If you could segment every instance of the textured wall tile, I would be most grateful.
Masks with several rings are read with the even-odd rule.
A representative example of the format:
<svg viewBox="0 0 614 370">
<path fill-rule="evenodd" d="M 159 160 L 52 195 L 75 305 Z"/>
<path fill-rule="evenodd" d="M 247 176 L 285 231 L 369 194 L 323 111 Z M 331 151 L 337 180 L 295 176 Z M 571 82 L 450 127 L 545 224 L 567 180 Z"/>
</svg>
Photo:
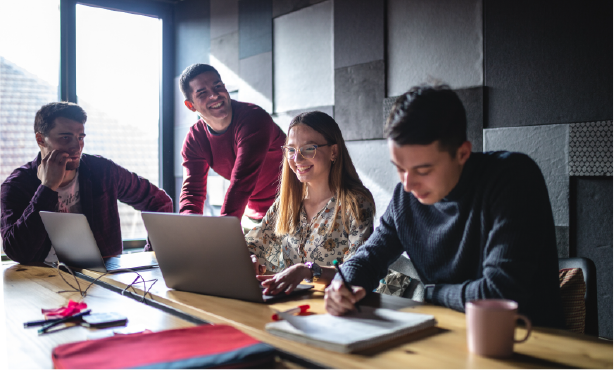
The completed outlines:
<svg viewBox="0 0 614 370">
<path fill-rule="evenodd" d="M 612 69 L 613 44 L 610 37 L 603 38 L 612 31 L 612 4 L 608 2 L 594 2 L 589 5 L 572 2 L 539 1 L 527 0 L 491 0 L 484 3 L 484 67 L 485 85 L 489 87 L 488 96 L 487 123 L 489 128 L 611 120 L 613 108 Z"/>
<path fill-rule="evenodd" d="M 355 141 L 346 143 L 354 165 L 363 183 L 372 193 L 375 200 L 376 210 L 375 226 L 379 226 L 379 219 L 385 211 L 392 198 L 393 191 L 395 187 L 400 180 L 395 168 L 390 162 L 387 140 L 369 140 L 367 141 Z"/>
<path fill-rule="evenodd" d="M 546 180 L 556 226 L 569 226 L 569 191 L 568 160 L 568 144 L 569 130 L 568 125 L 548 125 L 539 126 L 493 129 L 484 129 L 484 151 L 490 151 L 505 150 L 525 153 L 531 157 L 539 166 Z"/>
<path fill-rule="evenodd" d="M 240 82 L 238 100 L 257 104 L 271 114 L 273 109 L 272 96 L 273 85 L 272 66 L 272 52 L 267 52 L 240 60 L 239 66 L 240 76 Z"/>
<path fill-rule="evenodd" d="M 239 56 L 241 59 L 263 53 L 272 51 L 272 9 L 271 0 L 239 0 L 239 24 L 240 38 L 239 43 L 240 49 Z"/>
<path fill-rule="evenodd" d="M 178 77 L 185 68 L 194 63 L 209 63 L 210 35 L 210 5 L 208 0 L 187 0 L 181 2 L 176 5 L 175 12 L 175 73 Z"/>
<path fill-rule="evenodd" d="M 235 91 L 239 89 L 240 82 L 239 71 L 239 36 L 238 32 L 233 32 L 211 40 L 210 64 L 217 69 L 228 91 Z"/>
<path fill-rule="evenodd" d="M 274 37 L 275 41 L 273 57 L 274 61 L 274 90 L 275 112 L 281 112 L 317 106 L 334 105 L 333 54 L 333 46 L 332 1 L 327 1 L 274 19 Z"/>
<path fill-rule="evenodd" d="M 425 82 L 430 78 L 439 79 L 455 88 L 482 85 L 483 80 L 482 65 L 483 56 L 482 49 L 482 0 L 450 0 L 440 1 L 418 0 L 389 0 L 388 5 L 388 77 L 388 96 L 400 95 L 412 86 Z"/>
<path fill-rule="evenodd" d="M 273 0 L 272 5 L 272 16 L 275 18 L 279 16 L 294 12 L 309 6 L 325 1 L 326 0 Z"/>
<path fill-rule="evenodd" d="M 569 141 L 569 170 L 570 176 L 612 176 L 613 142 L 613 130 L 612 121 L 606 121 L 602 122 L 580 123 L 570 125 Z"/>
<path fill-rule="evenodd" d="M 595 263 L 597 275 L 597 294 L 599 335 L 608 338 L 612 339 L 612 314 L 613 300 L 612 296 L 613 282 L 613 250 L 612 246 L 613 236 L 613 207 L 613 186 L 612 177 L 603 178 L 572 178 L 576 190 L 575 205 L 576 232 L 575 241 L 577 252 L 576 256 L 589 258 Z"/>
<path fill-rule="evenodd" d="M 237 32 L 239 31 L 238 16 L 238 0 L 210 0 L 211 24 L 211 38 L 214 39 L 229 33 Z"/>
<path fill-rule="evenodd" d="M 384 59 L 384 36 L 385 32 L 384 23 L 384 0 L 335 0 L 334 7 L 334 63 L 335 69 L 376 61 Z"/>
<path fill-rule="evenodd" d="M 384 60 L 341 68 L 335 69 L 335 119 L 343 131 L 345 140 L 378 139 L 383 138 L 383 127 L 381 123 L 381 103 L 384 98 L 385 90 L 385 67 Z"/>
<path fill-rule="evenodd" d="M 570 258 L 570 247 L 569 230 L 569 226 L 555 226 L 556 238 L 557 244 L 558 258 Z"/>
<path fill-rule="evenodd" d="M 287 134 L 290 123 L 293 118 L 298 115 L 305 112 L 314 111 L 320 111 L 327 114 L 332 117 L 335 118 L 333 106 L 320 106 L 318 107 L 310 107 L 303 109 L 288 111 L 284 112 L 276 113 L 272 115 L 274 122 Z"/>
<path fill-rule="evenodd" d="M 484 107 L 484 87 L 480 86 L 476 87 L 463 89 L 456 89 L 454 90 L 458 95 L 466 110 L 467 122 L 467 135 L 468 139 L 473 145 L 472 152 L 482 152 L 483 150 Z M 383 122 L 384 126 L 392 107 L 398 96 L 395 96 L 384 99 L 383 104 Z"/>
</svg>

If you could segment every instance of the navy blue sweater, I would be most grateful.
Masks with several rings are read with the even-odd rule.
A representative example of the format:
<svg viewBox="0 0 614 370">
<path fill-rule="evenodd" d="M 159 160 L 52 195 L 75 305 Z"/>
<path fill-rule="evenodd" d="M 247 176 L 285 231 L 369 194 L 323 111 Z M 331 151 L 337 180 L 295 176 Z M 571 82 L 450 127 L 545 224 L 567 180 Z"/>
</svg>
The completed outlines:
<svg viewBox="0 0 614 370">
<path fill-rule="evenodd" d="M 343 272 L 351 284 L 364 287 L 370 292 L 386 274 L 388 268 L 405 250 L 410 257 L 423 283 L 436 285 L 426 290 L 425 301 L 464 312 L 464 302 L 486 298 L 504 298 L 518 301 L 520 313 L 527 315 L 535 325 L 564 328 L 559 288 L 557 251 L 554 223 L 547 188 L 539 167 L 525 154 L 506 152 L 472 153 L 465 165 L 457 185 L 445 198 L 433 205 L 423 205 L 410 193 L 405 192 L 401 183 L 396 186 L 392 199 L 375 232 L 353 257 L 343 264 Z"/>
</svg>

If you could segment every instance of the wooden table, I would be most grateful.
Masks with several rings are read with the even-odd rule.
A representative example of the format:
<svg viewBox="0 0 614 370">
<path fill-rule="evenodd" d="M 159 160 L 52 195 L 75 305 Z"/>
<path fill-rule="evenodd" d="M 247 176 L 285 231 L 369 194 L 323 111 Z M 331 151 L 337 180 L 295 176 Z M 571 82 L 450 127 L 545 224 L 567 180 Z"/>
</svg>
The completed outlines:
<svg viewBox="0 0 614 370">
<path fill-rule="evenodd" d="M 418 305 L 402 308 L 403 311 L 429 314 L 434 315 L 438 322 L 437 329 L 405 340 L 394 345 L 355 354 L 342 354 L 313 347 L 277 337 L 265 331 L 265 324 L 269 322 L 274 309 L 283 310 L 302 304 L 309 304 L 313 313 L 324 313 L 322 285 L 316 292 L 291 298 L 279 303 L 270 304 L 254 303 L 173 290 L 166 287 L 159 269 L 139 271 L 147 279 L 159 279 L 151 289 L 152 300 L 208 322 L 229 324 L 260 340 L 312 363 L 317 366 L 343 368 L 565 368 L 569 367 L 590 368 L 613 368 L 613 343 L 588 336 L 574 334 L 566 331 L 543 328 L 536 328 L 527 342 L 516 345 L 513 357 L 502 360 L 481 357 L 467 352 L 465 321 L 465 315 L 447 308 L 430 305 Z M 135 279 L 127 274 L 106 275 L 100 280 L 122 290 Z M 383 298 L 385 303 L 402 305 L 409 301 L 399 298 L 374 295 L 370 298 L 377 300 Z M 100 273 L 84 270 L 88 276 L 96 278 Z M 518 329 L 517 336 L 522 338 L 525 329 Z"/>
<path fill-rule="evenodd" d="M 57 270 L 47 267 L 24 266 L 12 263 L 2 263 L 0 276 L 3 281 L 4 295 L 3 309 L 6 318 L 0 321 L 6 327 L 1 327 L 3 352 L 0 358 L 1 367 L 12 368 L 53 368 L 51 353 L 53 348 L 62 344 L 89 339 L 98 335 L 111 335 L 112 331 L 125 328 L 103 329 L 88 329 L 81 326 L 39 336 L 36 330 L 40 327 L 24 328 L 22 323 L 42 319 L 41 308 L 57 308 L 66 305 L 70 299 L 77 302 L 81 300 L 80 294 L 75 292 L 67 293 L 57 293 L 60 291 L 72 289 L 61 279 Z M 93 312 L 117 312 L 129 318 L 125 330 L 136 331 L 147 329 L 155 331 L 193 326 L 195 324 L 123 296 L 97 285 L 93 285 L 83 300 Z M 79 278 L 81 287 L 85 288 L 90 283 Z M 67 280 L 74 284 L 72 276 L 64 274 Z"/>
</svg>

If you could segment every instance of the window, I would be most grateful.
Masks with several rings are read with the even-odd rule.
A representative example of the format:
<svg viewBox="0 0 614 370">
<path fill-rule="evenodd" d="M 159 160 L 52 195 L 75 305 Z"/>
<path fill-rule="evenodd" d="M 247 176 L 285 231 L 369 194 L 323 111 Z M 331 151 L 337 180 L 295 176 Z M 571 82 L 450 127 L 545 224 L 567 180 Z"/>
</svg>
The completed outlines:
<svg viewBox="0 0 614 370">
<path fill-rule="evenodd" d="M 88 135 L 84 152 L 104 156 L 158 185 L 174 198 L 173 157 L 173 50 L 172 29 L 173 3 L 144 0 L 84 0 L 78 4 L 75 0 L 18 0 L 12 1 L 0 1 L 0 183 L 15 169 L 34 159 L 39 150 L 34 139 L 33 126 L 35 113 L 42 105 L 54 101 L 67 100 L 81 104 L 89 115 L 85 129 Z M 146 237 L 139 213 L 121 203 L 122 236 L 126 239 Z"/>
<path fill-rule="evenodd" d="M 158 185 L 159 169 L 158 152 L 159 126 L 159 115 L 162 32 L 161 21 L 157 18 L 77 4 L 76 9 L 76 89 L 78 102 L 88 114 L 88 120 L 85 128 L 87 135 L 84 152 L 103 156 Z M 123 239 L 145 239 L 146 232 L 139 212 L 120 202 L 119 207 Z"/>
<path fill-rule="evenodd" d="M 33 160 L 39 151 L 34 135 L 33 128 L 35 114 L 42 105 L 59 99 L 58 87 L 60 63 L 60 23 L 59 0 L 20 0 L 20 1 L 0 1 L 0 180 L 0 184 L 17 168 Z M 36 28 L 29 26 L 36 23 Z"/>
</svg>

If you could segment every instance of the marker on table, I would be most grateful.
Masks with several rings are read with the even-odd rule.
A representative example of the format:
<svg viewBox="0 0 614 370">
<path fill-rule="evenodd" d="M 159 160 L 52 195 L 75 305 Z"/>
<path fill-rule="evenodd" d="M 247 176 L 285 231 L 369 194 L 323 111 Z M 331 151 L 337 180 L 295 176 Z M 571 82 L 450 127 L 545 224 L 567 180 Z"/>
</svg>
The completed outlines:
<svg viewBox="0 0 614 370">
<path fill-rule="evenodd" d="M 71 316 L 68 316 L 62 319 L 55 321 L 44 326 L 40 329 L 38 330 L 38 334 L 45 334 L 50 328 L 54 327 L 59 324 L 69 322 L 77 318 L 79 318 L 85 315 L 87 315 L 91 312 L 91 308 L 86 310 L 82 311 L 81 312 Z"/>
<path fill-rule="evenodd" d="M 310 307 L 309 305 L 303 305 L 296 307 L 282 312 L 285 314 L 289 314 L 302 313 L 307 312 Z M 276 313 L 272 315 L 272 319 L 273 321 L 277 321 L 281 320 L 281 318 L 278 313 Z"/>
<path fill-rule="evenodd" d="M 341 271 L 339 267 L 339 264 L 338 260 L 334 259 L 333 264 L 340 276 L 345 286 L 349 291 L 352 295 L 353 294 L 353 290 L 351 286 L 348 283 Z M 355 306 L 358 312 L 361 312 L 361 310 L 359 305 L 356 301 Z"/>
</svg>

